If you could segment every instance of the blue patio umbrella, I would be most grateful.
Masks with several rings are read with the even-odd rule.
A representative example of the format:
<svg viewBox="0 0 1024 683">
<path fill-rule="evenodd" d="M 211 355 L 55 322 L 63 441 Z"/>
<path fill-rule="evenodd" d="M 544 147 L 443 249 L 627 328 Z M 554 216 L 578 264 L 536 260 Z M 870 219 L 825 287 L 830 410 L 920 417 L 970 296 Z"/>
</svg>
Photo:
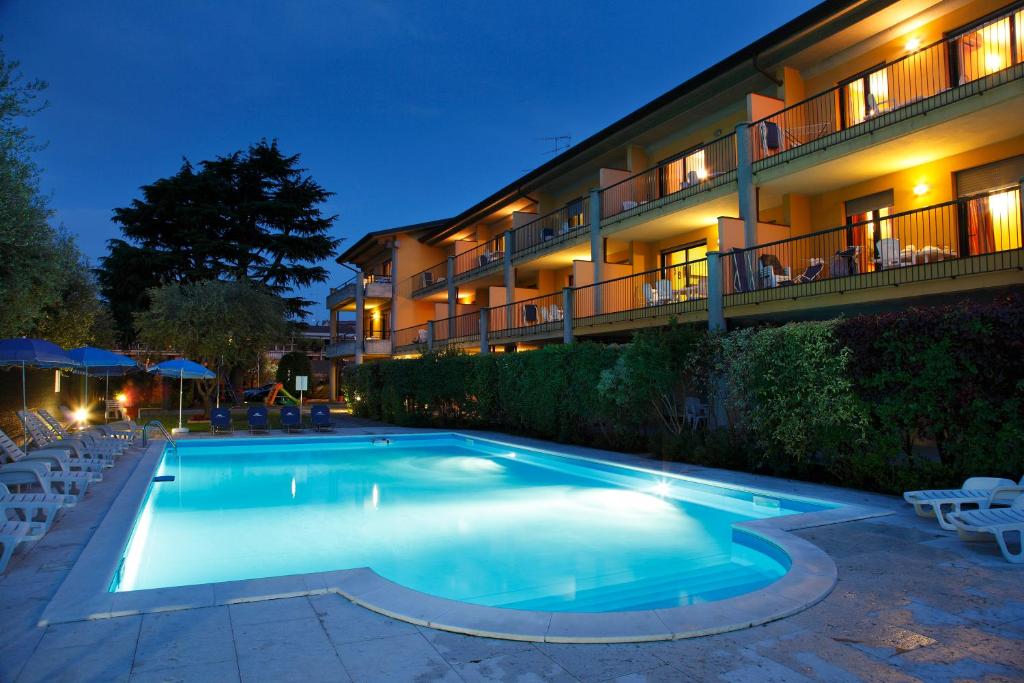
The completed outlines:
<svg viewBox="0 0 1024 683">
<path fill-rule="evenodd" d="M 178 431 L 186 431 L 182 423 L 183 401 L 183 379 L 212 379 L 217 375 L 201 365 L 186 359 L 175 359 L 157 364 L 147 371 L 151 373 L 167 377 L 179 377 L 179 420 Z"/>
<path fill-rule="evenodd" d="M 27 413 L 26 372 L 26 367 L 51 368 L 75 368 L 79 364 L 68 355 L 60 346 L 44 340 L 28 338 L 13 338 L 0 341 L 0 366 L 21 366 L 22 386 L 23 412 Z M 25 429 L 26 438 L 28 433 L 26 424 Z"/>
<path fill-rule="evenodd" d="M 68 351 L 67 355 L 78 363 L 80 367 L 74 371 L 86 376 L 85 387 L 85 405 L 89 406 L 88 376 L 106 377 L 105 398 L 109 387 L 109 379 L 110 375 L 121 376 L 141 369 L 135 360 L 127 356 L 102 349 L 85 346 Z"/>
</svg>

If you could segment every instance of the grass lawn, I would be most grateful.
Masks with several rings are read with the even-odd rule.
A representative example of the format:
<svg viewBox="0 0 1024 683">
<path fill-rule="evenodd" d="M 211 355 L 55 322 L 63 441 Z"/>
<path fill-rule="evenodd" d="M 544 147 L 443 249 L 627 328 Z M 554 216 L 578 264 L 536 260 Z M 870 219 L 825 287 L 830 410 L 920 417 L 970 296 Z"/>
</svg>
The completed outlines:
<svg viewBox="0 0 1024 683">
<path fill-rule="evenodd" d="M 157 419 L 169 430 L 178 426 L 178 411 L 156 412 L 146 410 L 143 414 L 140 424 Z M 190 421 L 187 413 L 183 419 L 183 425 L 192 432 L 199 433 L 211 431 L 211 426 L 208 419 L 200 421 Z M 236 432 L 248 433 L 248 421 L 245 412 L 236 412 L 232 411 L 232 422 Z M 269 410 L 268 420 L 271 429 L 280 429 L 279 407 L 274 407 Z M 308 424 L 308 408 L 303 411 L 304 423 Z"/>
</svg>

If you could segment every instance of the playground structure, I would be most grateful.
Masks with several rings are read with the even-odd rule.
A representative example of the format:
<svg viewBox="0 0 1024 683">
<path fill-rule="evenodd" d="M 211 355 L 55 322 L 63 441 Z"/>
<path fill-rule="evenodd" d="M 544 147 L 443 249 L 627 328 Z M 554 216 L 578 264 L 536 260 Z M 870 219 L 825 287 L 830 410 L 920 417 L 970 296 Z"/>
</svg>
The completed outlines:
<svg viewBox="0 0 1024 683">
<path fill-rule="evenodd" d="M 265 404 L 269 406 L 274 405 L 279 395 L 282 399 L 282 403 L 285 405 L 299 405 L 301 401 L 284 389 L 283 383 L 275 383 L 265 399 Z"/>
</svg>

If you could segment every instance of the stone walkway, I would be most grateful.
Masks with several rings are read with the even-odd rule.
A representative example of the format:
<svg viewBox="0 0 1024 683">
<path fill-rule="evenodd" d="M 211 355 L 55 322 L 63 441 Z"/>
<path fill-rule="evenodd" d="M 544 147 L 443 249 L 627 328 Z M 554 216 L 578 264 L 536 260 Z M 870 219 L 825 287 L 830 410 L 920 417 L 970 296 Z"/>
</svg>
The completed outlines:
<svg viewBox="0 0 1024 683">
<path fill-rule="evenodd" d="M 839 570 L 839 584 L 825 601 L 791 618 L 728 634 L 673 642 L 619 645 L 568 645 L 524 643 L 477 638 L 421 628 L 378 615 L 332 594 L 57 625 L 41 630 L 34 624 L 134 467 L 137 457 L 129 455 L 75 508 L 67 512 L 44 539 L 16 556 L 0 582 L 0 682 L 69 681 L 478 681 L 808 681 L 897 681 L 1024 680 L 1024 567 L 1004 563 L 993 544 L 967 544 L 914 515 L 898 499 L 799 483 L 697 468 L 690 470 L 699 476 L 892 509 L 892 516 L 799 531 L 834 557 Z M 366 432 L 367 424 L 349 432 Z"/>
</svg>

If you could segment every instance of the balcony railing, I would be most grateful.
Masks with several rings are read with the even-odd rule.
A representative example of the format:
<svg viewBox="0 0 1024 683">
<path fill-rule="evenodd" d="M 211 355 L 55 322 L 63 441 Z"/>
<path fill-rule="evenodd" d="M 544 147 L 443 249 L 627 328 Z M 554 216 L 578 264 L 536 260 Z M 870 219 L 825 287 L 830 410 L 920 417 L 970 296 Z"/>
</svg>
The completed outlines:
<svg viewBox="0 0 1024 683">
<path fill-rule="evenodd" d="M 505 254 L 504 236 L 502 235 L 494 239 L 489 240 L 469 250 L 455 256 L 455 276 L 460 279 L 473 274 L 502 267 Z"/>
<path fill-rule="evenodd" d="M 408 289 L 412 297 L 423 296 L 447 288 L 447 260 L 442 262 L 413 275 L 408 281 L 409 285 Z"/>
<path fill-rule="evenodd" d="M 560 334 L 564 324 L 563 294 L 559 292 L 492 307 L 488 311 L 488 331 L 490 336 L 497 338 L 523 336 L 553 332 Z"/>
<path fill-rule="evenodd" d="M 418 347 L 425 348 L 428 342 L 428 326 L 426 323 L 405 328 L 394 331 L 394 347 L 396 351 L 403 350 L 413 351 Z"/>
<path fill-rule="evenodd" d="M 701 258 L 682 263 L 601 282 L 576 288 L 573 293 L 574 308 L 573 312 L 574 324 L 584 325 L 642 319 L 703 310 L 707 308 L 708 282 L 707 258 Z"/>
<path fill-rule="evenodd" d="M 977 29 L 954 38 L 938 41 L 753 123 L 750 127 L 752 158 L 759 169 L 767 168 L 823 146 L 808 144 L 827 137 L 830 145 L 968 97 L 998 85 L 1024 76 L 1024 45 L 1019 32 L 1014 43 L 1012 26 L 1024 27 L 1024 12 L 1019 7 Z M 783 153 L 801 148 L 799 152 Z"/>
<path fill-rule="evenodd" d="M 880 286 L 897 286 L 907 283 L 996 271 L 1019 267 L 1022 242 L 1020 188 L 1012 188 L 834 228 L 729 253 L 723 256 L 722 273 L 727 306 L 793 298 L 806 295 L 836 293 Z"/>
<path fill-rule="evenodd" d="M 737 166 L 736 137 L 734 132 L 689 151 L 669 162 L 664 162 L 654 167 L 601 190 L 601 218 L 636 215 L 691 196 L 733 180 Z"/>
<path fill-rule="evenodd" d="M 586 233 L 589 227 L 589 201 L 584 199 L 538 218 L 516 229 L 513 238 L 515 258 L 519 258 L 551 248 Z"/>
<path fill-rule="evenodd" d="M 480 311 L 474 311 L 434 321 L 434 344 L 449 344 L 478 339 L 480 330 Z"/>
</svg>

